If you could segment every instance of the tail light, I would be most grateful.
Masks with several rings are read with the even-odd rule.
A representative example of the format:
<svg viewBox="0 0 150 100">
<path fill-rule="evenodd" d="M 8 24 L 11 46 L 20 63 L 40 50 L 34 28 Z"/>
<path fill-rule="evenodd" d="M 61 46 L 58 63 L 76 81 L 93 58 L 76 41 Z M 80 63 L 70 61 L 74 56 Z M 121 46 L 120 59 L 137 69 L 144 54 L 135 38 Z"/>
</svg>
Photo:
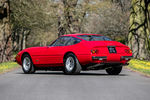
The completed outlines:
<svg viewBox="0 0 150 100">
<path fill-rule="evenodd" d="M 92 54 L 97 54 L 98 52 L 98 50 L 96 49 L 92 50 L 91 51 Z"/>
<path fill-rule="evenodd" d="M 129 53 L 132 53 L 132 51 L 133 50 L 129 49 Z"/>
<path fill-rule="evenodd" d="M 130 49 L 125 49 L 125 52 L 131 54 L 132 52 L 132 50 Z"/>
</svg>

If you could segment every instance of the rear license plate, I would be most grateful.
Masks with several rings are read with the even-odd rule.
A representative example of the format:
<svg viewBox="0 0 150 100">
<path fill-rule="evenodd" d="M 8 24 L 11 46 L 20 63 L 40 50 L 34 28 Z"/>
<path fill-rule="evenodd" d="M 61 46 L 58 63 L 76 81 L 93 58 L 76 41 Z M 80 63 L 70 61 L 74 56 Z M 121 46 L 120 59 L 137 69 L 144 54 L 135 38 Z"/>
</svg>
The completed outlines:
<svg viewBox="0 0 150 100">
<path fill-rule="evenodd" d="M 114 47 L 108 47 L 109 53 L 116 53 L 116 48 Z"/>
</svg>

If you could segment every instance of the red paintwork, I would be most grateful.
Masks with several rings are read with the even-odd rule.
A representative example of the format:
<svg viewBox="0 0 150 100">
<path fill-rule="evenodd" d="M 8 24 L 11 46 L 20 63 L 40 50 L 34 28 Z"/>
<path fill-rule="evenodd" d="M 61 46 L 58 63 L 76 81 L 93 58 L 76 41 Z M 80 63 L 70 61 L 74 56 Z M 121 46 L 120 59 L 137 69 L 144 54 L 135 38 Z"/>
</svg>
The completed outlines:
<svg viewBox="0 0 150 100">
<path fill-rule="evenodd" d="M 61 46 L 51 47 L 47 46 L 43 47 L 33 47 L 25 49 L 19 52 L 16 57 L 16 61 L 21 65 L 22 63 L 21 58 L 23 53 L 27 53 L 30 55 L 34 65 L 38 67 L 42 67 L 43 66 L 48 67 L 53 66 L 63 66 L 63 58 L 66 53 L 70 52 L 74 53 L 77 58 L 79 61 L 81 65 L 83 65 L 91 63 L 114 63 L 114 62 L 126 64 L 129 60 L 121 60 L 121 56 L 132 56 L 132 53 L 127 53 L 126 54 L 125 49 L 129 49 L 130 48 L 125 45 L 120 43 L 121 42 L 111 41 L 88 41 L 78 38 L 81 40 L 82 40 L 81 42 L 74 45 L 66 46 Z M 115 54 L 110 54 L 108 50 L 107 46 L 116 46 L 117 53 Z M 92 60 L 92 56 L 107 56 L 107 60 L 102 61 L 100 60 Z M 90 35 L 88 34 L 69 34 L 67 35 L 62 35 L 65 36 L 70 36 L 72 37 L 79 38 L 75 36 L 80 35 Z M 91 53 L 91 49 L 92 50 L 94 49 L 98 50 L 98 53 L 94 54 Z M 92 35 L 98 35 L 96 34 L 89 34 Z"/>
</svg>

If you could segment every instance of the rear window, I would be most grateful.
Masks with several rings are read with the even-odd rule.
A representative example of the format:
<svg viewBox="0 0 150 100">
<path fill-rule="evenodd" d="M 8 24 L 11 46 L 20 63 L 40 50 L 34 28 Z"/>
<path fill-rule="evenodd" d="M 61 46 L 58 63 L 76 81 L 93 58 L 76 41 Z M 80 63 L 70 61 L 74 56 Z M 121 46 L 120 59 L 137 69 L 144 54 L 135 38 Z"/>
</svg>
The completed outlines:
<svg viewBox="0 0 150 100">
<path fill-rule="evenodd" d="M 105 36 L 101 36 L 93 35 L 80 35 L 76 36 L 87 41 L 113 41 L 113 40 Z"/>
</svg>

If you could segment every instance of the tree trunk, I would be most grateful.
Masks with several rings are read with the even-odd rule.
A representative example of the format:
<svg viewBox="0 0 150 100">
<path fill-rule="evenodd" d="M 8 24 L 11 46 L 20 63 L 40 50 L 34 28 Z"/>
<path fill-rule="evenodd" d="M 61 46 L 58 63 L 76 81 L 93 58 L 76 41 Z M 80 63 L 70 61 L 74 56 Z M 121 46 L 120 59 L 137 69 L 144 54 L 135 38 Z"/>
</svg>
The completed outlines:
<svg viewBox="0 0 150 100">
<path fill-rule="evenodd" d="M 126 10 L 124 9 L 125 5 L 125 0 L 111 0 L 112 3 L 118 3 L 118 4 L 121 8 L 122 12 L 123 12 Z"/>
<path fill-rule="evenodd" d="M 11 50 L 12 52 L 11 40 L 10 25 L 10 11 L 9 4 L 9 0 L 1 0 L 0 3 L 0 62 L 2 62 L 7 61 L 11 59 Z"/>
<path fill-rule="evenodd" d="M 22 50 L 26 48 L 26 42 L 27 38 L 30 33 L 30 30 L 24 30 L 22 36 Z"/>
<path fill-rule="evenodd" d="M 148 6 L 150 5 L 150 1 L 148 0 L 132 0 L 131 14 L 130 17 L 130 25 L 128 39 L 128 46 L 132 49 L 133 53 L 133 55 L 135 58 L 142 59 L 149 59 L 150 57 L 150 34 L 149 17 L 149 13 Z"/>
<path fill-rule="evenodd" d="M 62 13 L 58 18 L 58 33 L 59 31 L 58 36 L 65 34 L 81 33 L 79 32 L 81 32 L 81 24 L 85 16 L 86 12 L 87 9 L 81 10 L 83 9 L 77 10 L 77 7 L 76 9 L 79 0 L 62 0 L 63 2 L 64 8 L 63 15 L 62 17 Z M 89 0 L 86 0 L 85 3 L 88 4 L 89 2 Z"/>
<path fill-rule="evenodd" d="M 22 50 L 26 48 L 26 37 L 25 32 L 23 32 L 22 45 Z"/>
</svg>

